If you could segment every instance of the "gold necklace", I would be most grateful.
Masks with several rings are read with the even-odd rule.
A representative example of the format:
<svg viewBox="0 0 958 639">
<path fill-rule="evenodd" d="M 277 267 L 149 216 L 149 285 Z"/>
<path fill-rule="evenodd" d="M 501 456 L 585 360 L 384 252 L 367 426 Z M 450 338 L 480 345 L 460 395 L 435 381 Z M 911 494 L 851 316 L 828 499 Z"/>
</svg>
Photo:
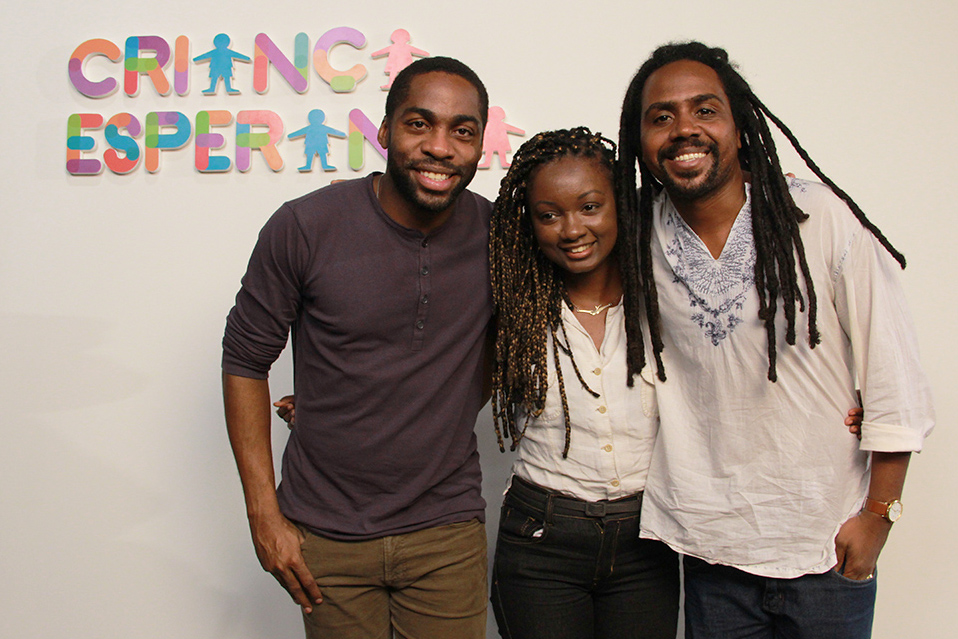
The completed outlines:
<svg viewBox="0 0 958 639">
<path fill-rule="evenodd" d="M 592 316 L 596 316 L 613 306 L 613 302 L 608 304 L 601 305 L 597 305 L 592 309 L 581 309 L 577 306 L 573 304 L 573 310 L 576 312 L 588 314 Z"/>
</svg>

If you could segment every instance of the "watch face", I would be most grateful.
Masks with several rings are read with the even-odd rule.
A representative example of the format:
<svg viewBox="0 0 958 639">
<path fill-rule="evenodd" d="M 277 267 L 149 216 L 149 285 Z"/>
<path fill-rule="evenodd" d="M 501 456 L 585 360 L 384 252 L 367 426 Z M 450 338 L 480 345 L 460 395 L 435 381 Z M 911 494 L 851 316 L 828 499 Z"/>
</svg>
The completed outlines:
<svg viewBox="0 0 958 639">
<path fill-rule="evenodd" d="M 889 503 L 887 511 L 886 516 L 889 521 L 893 523 L 897 521 L 901 516 L 903 509 L 902 503 L 896 500 Z"/>
</svg>

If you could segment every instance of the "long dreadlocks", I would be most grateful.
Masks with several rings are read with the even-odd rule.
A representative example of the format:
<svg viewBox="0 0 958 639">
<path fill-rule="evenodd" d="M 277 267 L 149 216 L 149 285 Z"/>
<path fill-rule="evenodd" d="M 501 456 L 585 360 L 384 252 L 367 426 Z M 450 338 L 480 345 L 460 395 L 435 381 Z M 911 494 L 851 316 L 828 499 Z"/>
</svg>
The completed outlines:
<svg viewBox="0 0 958 639">
<path fill-rule="evenodd" d="M 646 81 L 652 73 L 672 62 L 688 60 L 705 64 L 716 72 L 728 96 L 742 145 L 739 158 L 743 169 L 752 173 L 751 194 L 752 227 L 756 252 L 755 277 L 759 298 L 759 317 L 764 323 L 768 341 L 768 379 L 773 382 L 777 380 L 776 359 L 775 316 L 780 298 L 786 318 L 786 344 L 795 345 L 796 304 L 802 313 L 806 303 L 800 288 L 799 271 L 807 287 L 809 345 L 813 348 L 821 341 L 817 326 L 817 300 L 798 226 L 807 218 L 790 196 L 766 117 L 780 130 L 813 173 L 845 202 L 858 219 L 904 268 L 905 260 L 851 198 L 818 168 L 790 130 L 756 97 L 748 84 L 729 61 L 727 51 L 697 42 L 667 44 L 658 48 L 636 73 L 627 91 L 622 110 L 619 141 L 620 155 L 617 191 L 620 213 L 630 212 L 623 227 L 627 244 L 624 248 L 638 253 L 651 340 L 658 376 L 663 382 L 666 378 L 661 356 L 663 348 L 657 293 L 652 272 L 651 247 L 652 207 L 654 197 L 662 188 L 641 159 L 640 125 L 642 117 L 642 94 Z M 638 162 L 642 187 L 636 203 L 636 166 Z"/>
<path fill-rule="evenodd" d="M 527 189 L 535 169 L 566 156 L 592 158 L 608 169 L 615 184 L 615 143 L 584 127 L 539 133 L 519 148 L 501 185 L 492 216 L 490 239 L 491 278 L 497 323 L 492 398 L 493 418 L 500 449 L 504 450 L 503 433 L 510 438 L 512 451 L 518 446 L 530 418 L 540 415 L 544 407 L 548 383 L 547 338 L 552 340 L 555 367 L 565 422 L 564 459 L 568 455 L 571 433 L 569 413 L 559 356 L 560 350 L 570 357 L 577 379 L 587 391 L 598 397 L 582 378 L 568 343 L 560 313 L 562 303 L 571 304 L 562 280 L 561 269 L 552 263 L 538 247 L 527 206 Z M 644 364 L 638 321 L 638 270 L 634 251 L 627 254 L 617 250 L 623 278 L 623 300 L 627 329 L 628 386 Z M 523 424 L 516 423 L 519 408 L 527 416 Z M 623 223 L 620 212 L 617 223 Z"/>
</svg>

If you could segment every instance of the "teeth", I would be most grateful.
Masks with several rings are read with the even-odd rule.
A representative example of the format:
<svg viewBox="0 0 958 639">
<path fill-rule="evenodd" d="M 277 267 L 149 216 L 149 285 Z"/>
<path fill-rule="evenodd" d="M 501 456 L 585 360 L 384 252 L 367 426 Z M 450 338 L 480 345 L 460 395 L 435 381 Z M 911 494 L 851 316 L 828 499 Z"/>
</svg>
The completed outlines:
<svg viewBox="0 0 958 639">
<path fill-rule="evenodd" d="M 436 181 L 442 181 L 449 177 L 448 174 L 432 172 L 428 171 L 421 171 L 422 175 L 431 180 Z"/>
<path fill-rule="evenodd" d="M 584 252 L 588 249 L 589 249 L 591 245 L 586 245 L 582 246 L 573 248 L 568 251 L 569 253 L 576 254 Z"/>
<path fill-rule="evenodd" d="M 705 157 L 706 154 L 703 152 L 696 152 L 692 153 L 688 153 L 678 156 L 673 159 L 676 161 L 689 161 L 699 159 Z"/>
</svg>

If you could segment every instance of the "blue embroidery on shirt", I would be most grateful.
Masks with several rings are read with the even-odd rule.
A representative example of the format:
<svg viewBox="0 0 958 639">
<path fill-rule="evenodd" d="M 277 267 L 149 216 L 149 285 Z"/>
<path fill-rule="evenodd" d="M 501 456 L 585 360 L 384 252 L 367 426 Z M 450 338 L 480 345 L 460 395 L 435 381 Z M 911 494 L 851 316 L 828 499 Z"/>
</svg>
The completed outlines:
<svg viewBox="0 0 958 639">
<path fill-rule="evenodd" d="M 755 250 L 752 238 L 750 201 L 747 200 L 736 221 L 719 258 L 714 259 L 699 239 L 671 206 L 666 208 L 665 224 L 674 230 L 674 235 L 665 247 L 665 252 L 673 268 L 674 282 L 684 284 L 688 293 L 690 307 L 695 310 L 689 317 L 703 332 L 713 345 L 717 346 L 732 333 L 743 320 L 741 312 L 754 283 Z"/>
</svg>

